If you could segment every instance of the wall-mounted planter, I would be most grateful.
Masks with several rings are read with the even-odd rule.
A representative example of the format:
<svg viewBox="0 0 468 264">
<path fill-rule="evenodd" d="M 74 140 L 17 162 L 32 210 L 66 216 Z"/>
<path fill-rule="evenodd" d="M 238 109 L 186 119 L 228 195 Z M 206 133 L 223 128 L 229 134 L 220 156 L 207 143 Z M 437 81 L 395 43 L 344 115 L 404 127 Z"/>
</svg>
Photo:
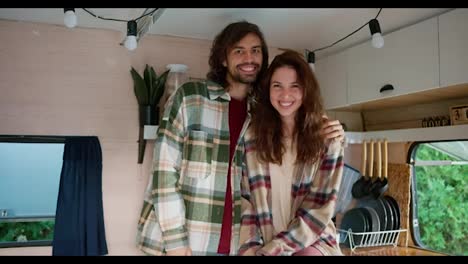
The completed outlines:
<svg viewBox="0 0 468 264">
<path fill-rule="evenodd" d="M 140 164 L 142 163 L 145 150 L 146 142 L 144 138 L 144 125 L 159 125 L 159 108 L 155 106 L 159 104 L 164 91 L 165 83 L 170 70 L 167 70 L 158 76 L 153 67 L 151 67 L 147 64 L 143 73 L 141 76 L 132 66 L 130 71 L 134 84 L 134 91 L 139 107 L 139 119 L 138 162 Z"/>
<path fill-rule="evenodd" d="M 140 126 L 149 125 L 158 125 L 159 119 L 159 107 L 157 107 L 153 105 L 140 105 L 139 108 L 139 118 Z"/>
<path fill-rule="evenodd" d="M 157 137 L 157 130 L 159 126 L 157 125 L 154 126 L 146 125 L 144 127 L 144 139 L 147 140 L 155 140 Z"/>
<path fill-rule="evenodd" d="M 151 131 L 146 132 L 146 127 L 153 127 L 155 137 L 156 133 L 154 127 L 158 128 L 157 127 L 159 124 L 159 107 L 151 105 L 140 105 L 139 108 L 139 120 L 140 126 L 139 124 L 138 157 L 138 164 L 144 163 L 143 162 L 146 145 L 147 136 L 149 137 Z"/>
</svg>

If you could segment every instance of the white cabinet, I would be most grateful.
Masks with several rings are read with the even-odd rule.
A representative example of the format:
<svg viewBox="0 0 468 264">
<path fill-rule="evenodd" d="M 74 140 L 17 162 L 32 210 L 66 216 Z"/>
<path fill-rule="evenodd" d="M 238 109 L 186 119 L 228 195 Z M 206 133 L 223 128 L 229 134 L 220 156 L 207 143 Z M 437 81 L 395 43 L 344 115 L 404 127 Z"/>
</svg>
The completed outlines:
<svg viewBox="0 0 468 264">
<path fill-rule="evenodd" d="M 439 16 L 440 65 L 440 82 L 442 87 L 452 85 L 464 83 L 468 83 L 468 9 L 456 9 L 454 10 Z"/>
<path fill-rule="evenodd" d="M 376 131 L 362 132 L 345 132 L 347 144 L 357 144 L 367 141 L 386 138 L 390 142 L 400 142 L 423 141 L 432 141 L 449 140 L 458 139 L 463 140 L 468 139 L 468 135 L 466 132 L 468 129 L 468 125 L 457 125 L 453 126 L 446 126 L 422 128 L 401 129 Z"/>
<path fill-rule="evenodd" d="M 347 52 L 345 51 L 317 60 L 315 67 L 315 74 L 318 80 L 324 102 L 325 109 L 332 109 L 347 106 Z"/>
<path fill-rule="evenodd" d="M 438 30 L 437 17 L 430 19 L 385 35 L 384 36 L 385 44 L 383 48 L 377 49 L 372 47 L 370 41 L 348 49 L 348 104 L 354 104 L 421 91 L 435 88 L 439 86 Z M 380 92 L 380 89 L 387 84 L 393 85 L 394 90 L 390 91 Z"/>
</svg>

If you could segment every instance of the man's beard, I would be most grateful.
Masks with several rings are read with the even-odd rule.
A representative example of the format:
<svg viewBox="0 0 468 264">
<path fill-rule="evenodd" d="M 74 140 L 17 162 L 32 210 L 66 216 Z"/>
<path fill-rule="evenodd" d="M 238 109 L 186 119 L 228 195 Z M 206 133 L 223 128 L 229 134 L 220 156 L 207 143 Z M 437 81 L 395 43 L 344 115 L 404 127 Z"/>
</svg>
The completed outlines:
<svg viewBox="0 0 468 264">
<path fill-rule="evenodd" d="M 230 71 L 229 74 L 231 76 L 232 81 L 238 82 L 244 84 L 250 84 L 254 83 L 257 79 L 258 73 L 259 73 L 258 71 L 254 74 L 250 75 L 246 75 L 242 76 L 241 74 L 237 72 L 234 74 L 233 75 Z"/>
</svg>

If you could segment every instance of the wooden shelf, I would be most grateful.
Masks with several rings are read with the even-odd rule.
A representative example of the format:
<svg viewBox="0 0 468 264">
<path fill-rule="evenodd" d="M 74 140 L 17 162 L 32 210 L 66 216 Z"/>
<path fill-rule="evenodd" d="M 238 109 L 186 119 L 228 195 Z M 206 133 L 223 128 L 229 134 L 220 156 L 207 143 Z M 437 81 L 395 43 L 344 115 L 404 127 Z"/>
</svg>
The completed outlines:
<svg viewBox="0 0 468 264">
<path fill-rule="evenodd" d="M 364 132 L 345 132 L 348 144 L 357 144 L 362 143 L 363 140 L 370 141 L 368 140 L 386 139 L 390 142 L 424 141 L 445 140 L 468 139 L 468 125 L 457 125 L 453 126 L 447 126 L 424 128 L 403 129 L 393 130 L 374 131 Z"/>
</svg>

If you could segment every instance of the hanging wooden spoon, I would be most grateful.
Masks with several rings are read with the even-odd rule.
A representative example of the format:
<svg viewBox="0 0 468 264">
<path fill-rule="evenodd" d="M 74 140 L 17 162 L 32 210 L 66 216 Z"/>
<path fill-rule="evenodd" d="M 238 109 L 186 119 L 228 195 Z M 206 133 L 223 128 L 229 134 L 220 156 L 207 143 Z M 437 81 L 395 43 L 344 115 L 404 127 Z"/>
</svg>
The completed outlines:
<svg viewBox="0 0 468 264">
<path fill-rule="evenodd" d="M 369 179 L 370 177 L 369 182 L 368 180 L 363 188 L 363 191 L 365 196 L 370 195 L 372 191 L 373 182 L 376 181 L 373 179 L 374 167 L 374 140 L 372 140 L 370 141 L 369 152 Z"/>
<path fill-rule="evenodd" d="M 378 165 L 377 169 L 380 175 L 378 179 L 374 184 L 374 185 L 372 189 L 372 195 L 376 198 L 377 198 L 381 197 L 384 192 L 388 189 L 388 182 L 387 178 L 388 166 L 388 144 L 387 140 L 384 140 L 383 153 L 383 160 L 384 168 L 383 173 L 381 173 L 380 146 L 380 140 L 378 143 Z"/>
<path fill-rule="evenodd" d="M 361 177 L 353 184 L 351 192 L 352 192 L 352 196 L 355 198 L 361 198 L 367 195 L 364 191 L 364 187 L 367 186 L 368 182 L 371 182 L 371 180 L 367 175 L 366 169 L 367 161 L 367 143 L 365 140 L 362 142 L 361 173 Z"/>
</svg>

